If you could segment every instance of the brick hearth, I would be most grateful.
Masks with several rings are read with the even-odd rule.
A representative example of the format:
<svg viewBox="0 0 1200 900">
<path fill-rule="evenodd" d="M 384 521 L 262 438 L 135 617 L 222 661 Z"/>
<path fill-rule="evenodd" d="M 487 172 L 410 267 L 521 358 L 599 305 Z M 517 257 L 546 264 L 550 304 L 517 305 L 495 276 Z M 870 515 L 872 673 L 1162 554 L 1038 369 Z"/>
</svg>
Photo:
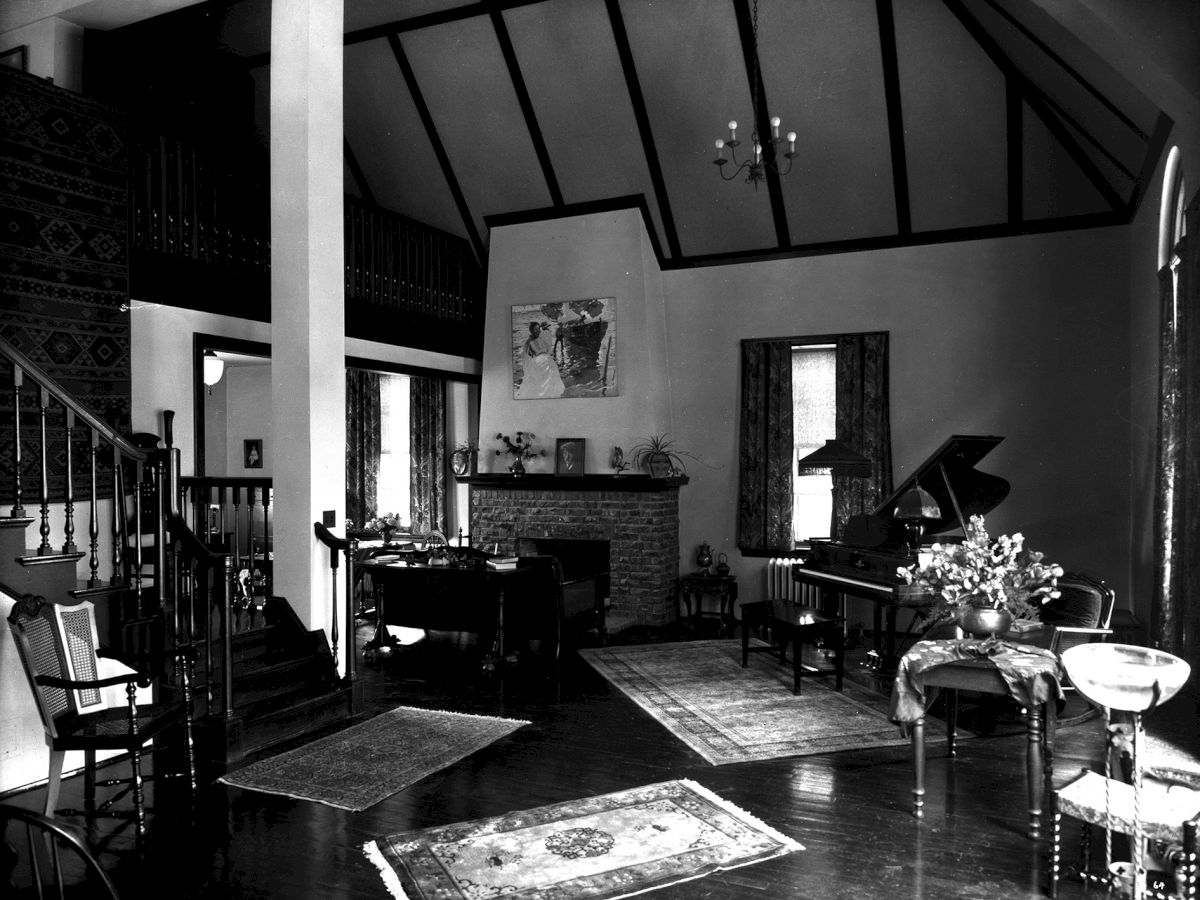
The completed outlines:
<svg viewBox="0 0 1200 900">
<path fill-rule="evenodd" d="M 471 484 L 471 532 L 473 544 L 490 549 L 496 543 L 502 552 L 515 553 L 520 539 L 605 540 L 609 542 L 610 598 L 612 618 L 650 627 L 663 626 L 677 617 L 674 593 L 678 575 L 679 539 L 679 488 L 687 479 L 656 480 L 639 476 L 586 476 L 578 478 L 532 475 L 517 477 L 504 475 L 478 476 L 462 479 Z"/>
</svg>

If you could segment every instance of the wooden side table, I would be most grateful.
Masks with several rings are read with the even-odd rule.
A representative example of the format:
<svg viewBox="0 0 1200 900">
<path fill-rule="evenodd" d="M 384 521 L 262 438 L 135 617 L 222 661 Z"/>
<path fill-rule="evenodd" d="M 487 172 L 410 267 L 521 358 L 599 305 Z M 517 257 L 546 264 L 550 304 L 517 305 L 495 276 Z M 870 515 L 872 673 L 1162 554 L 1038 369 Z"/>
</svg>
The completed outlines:
<svg viewBox="0 0 1200 900">
<path fill-rule="evenodd" d="M 703 614 L 702 607 L 702 600 L 705 595 L 718 597 L 719 603 L 719 613 L 722 633 L 732 633 L 734 623 L 733 608 L 738 596 L 736 575 L 709 575 L 698 573 L 682 576 L 679 580 L 679 594 L 687 609 L 687 619 L 693 631 L 698 629 Z"/>
</svg>

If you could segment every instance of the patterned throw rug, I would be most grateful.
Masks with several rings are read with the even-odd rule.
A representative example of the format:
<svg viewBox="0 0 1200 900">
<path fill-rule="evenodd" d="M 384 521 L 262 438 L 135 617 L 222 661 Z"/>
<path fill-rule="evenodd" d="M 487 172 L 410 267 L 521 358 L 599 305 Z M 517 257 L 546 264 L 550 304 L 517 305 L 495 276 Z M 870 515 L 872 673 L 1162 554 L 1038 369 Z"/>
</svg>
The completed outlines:
<svg viewBox="0 0 1200 900">
<path fill-rule="evenodd" d="M 312 801 L 357 812 L 462 759 L 523 726 L 528 721 L 401 707 L 293 750 L 262 760 L 218 780 L 231 786 Z"/>
<path fill-rule="evenodd" d="M 909 742 L 887 718 L 887 699 L 846 680 L 842 694 L 832 689 L 832 678 L 805 679 L 800 697 L 792 694 L 792 671 L 771 654 L 751 654 L 748 668 L 742 668 L 740 640 L 704 640 L 689 642 L 583 649 L 578 652 L 600 673 L 693 750 L 713 765 L 888 746 L 907 746 Z M 926 731 L 927 744 L 943 739 L 944 729 L 931 724 Z"/>
<path fill-rule="evenodd" d="M 472 821 L 397 833 L 366 844 L 363 850 L 378 868 L 393 897 L 455 900 L 512 895 L 531 900 L 568 897 L 612 900 L 762 861 L 803 849 L 800 845 L 694 782 L 679 780 Z"/>
</svg>

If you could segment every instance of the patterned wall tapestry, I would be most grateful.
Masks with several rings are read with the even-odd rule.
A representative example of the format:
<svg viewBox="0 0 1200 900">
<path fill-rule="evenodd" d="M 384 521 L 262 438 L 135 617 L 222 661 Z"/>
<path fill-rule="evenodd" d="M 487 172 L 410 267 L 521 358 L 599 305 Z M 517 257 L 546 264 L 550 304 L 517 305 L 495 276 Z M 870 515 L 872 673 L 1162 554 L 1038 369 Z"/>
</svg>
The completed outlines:
<svg viewBox="0 0 1200 900">
<path fill-rule="evenodd" d="M 125 124 L 121 113 L 14 69 L 0 66 L 0 290 L 0 334 L 50 374 L 91 413 L 124 434 L 130 430 L 130 346 L 129 313 L 119 308 L 127 302 L 127 178 Z M 0 365 L 0 490 L 7 499 L 12 482 L 12 372 Z M 66 446 L 61 433 L 63 410 L 52 405 L 50 422 L 55 433 L 50 443 L 50 466 L 56 473 L 50 495 L 62 496 Z M 23 497 L 27 511 L 39 492 L 37 442 L 22 440 Z M 29 438 L 37 428 L 37 397 L 27 384 L 22 403 L 22 431 Z M 86 470 L 86 437 L 78 432 L 73 450 L 79 475 Z M 111 481 L 107 453 L 102 453 L 102 495 Z M 76 478 L 77 494 L 86 482 Z"/>
</svg>

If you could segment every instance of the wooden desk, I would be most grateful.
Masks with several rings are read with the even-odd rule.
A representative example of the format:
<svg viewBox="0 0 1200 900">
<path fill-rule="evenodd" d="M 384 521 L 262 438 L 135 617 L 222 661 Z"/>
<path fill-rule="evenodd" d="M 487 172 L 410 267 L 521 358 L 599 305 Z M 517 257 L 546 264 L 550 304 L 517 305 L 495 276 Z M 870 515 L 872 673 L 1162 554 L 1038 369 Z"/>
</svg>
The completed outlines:
<svg viewBox="0 0 1200 900">
<path fill-rule="evenodd" d="M 534 592 L 537 570 L 525 564 L 510 570 L 496 570 L 483 567 L 433 566 L 427 564 L 385 563 L 366 561 L 358 567 L 370 577 L 375 595 L 379 627 L 376 640 L 391 640 L 386 631 L 388 624 L 431 630 L 472 632 L 479 635 L 481 646 L 491 646 L 485 657 L 484 669 L 490 671 L 509 655 L 505 632 L 516 630 L 528 635 L 536 629 L 537 611 L 527 602 Z"/>
</svg>

